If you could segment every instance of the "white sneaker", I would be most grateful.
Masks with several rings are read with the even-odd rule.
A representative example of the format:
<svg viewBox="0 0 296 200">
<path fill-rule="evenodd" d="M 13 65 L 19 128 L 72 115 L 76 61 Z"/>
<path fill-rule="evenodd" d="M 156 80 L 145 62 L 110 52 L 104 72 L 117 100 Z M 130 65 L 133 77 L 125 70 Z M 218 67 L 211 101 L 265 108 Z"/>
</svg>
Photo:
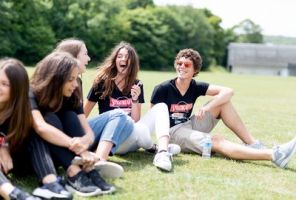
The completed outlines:
<svg viewBox="0 0 296 200">
<path fill-rule="evenodd" d="M 94 167 L 99 173 L 103 178 L 118 178 L 123 176 L 124 171 L 123 167 L 118 164 L 112 162 L 106 161 L 97 161 L 99 162 L 95 163 Z"/>
<path fill-rule="evenodd" d="M 172 169 L 172 156 L 169 152 L 163 151 L 158 153 L 157 153 L 154 158 L 153 163 L 155 166 L 162 170 L 167 171 L 171 171 Z"/>
<path fill-rule="evenodd" d="M 112 162 L 106 161 L 99 161 L 94 164 L 94 167 L 99 173 L 103 178 L 118 178 L 123 176 L 124 171 L 123 167 L 118 164 Z M 79 156 L 75 156 L 73 160 L 72 159 L 72 164 L 77 165 L 83 165 L 83 161 L 81 157 Z"/>
<path fill-rule="evenodd" d="M 175 144 L 168 144 L 168 152 L 173 155 L 176 155 L 180 153 L 181 151 L 181 149 L 179 145 Z"/>
<path fill-rule="evenodd" d="M 296 136 L 294 139 L 284 144 L 277 146 L 273 148 L 273 157 L 272 162 L 276 165 L 281 168 L 286 168 L 288 163 L 294 154 L 295 154 L 296 150 Z"/>
<path fill-rule="evenodd" d="M 83 165 L 83 161 L 81 157 L 79 156 L 75 156 L 72 161 L 71 164 L 76 165 Z M 95 156 L 96 154 L 92 152 L 89 152 Z"/>
</svg>

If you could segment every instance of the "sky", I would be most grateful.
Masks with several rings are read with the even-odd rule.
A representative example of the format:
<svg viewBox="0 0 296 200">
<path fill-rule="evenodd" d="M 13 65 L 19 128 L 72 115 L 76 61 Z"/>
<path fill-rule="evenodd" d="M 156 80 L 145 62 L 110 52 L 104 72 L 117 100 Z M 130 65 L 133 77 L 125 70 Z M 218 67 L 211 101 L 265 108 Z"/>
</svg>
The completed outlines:
<svg viewBox="0 0 296 200">
<path fill-rule="evenodd" d="M 210 10 L 214 14 L 218 16 L 222 19 L 222 24 L 220 25 L 224 28 L 229 28 L 234 25 L 238 24 L 245 19 L 249 19 L 262 28 L 262 33 L 265 35 L 281 36 L 296 37 L 296 0 L 154 0 L 155 5 L 164 5 L 168 4 L 181 5 L 191 5 L 197 8 L 206 8 Z"/>
</svg>

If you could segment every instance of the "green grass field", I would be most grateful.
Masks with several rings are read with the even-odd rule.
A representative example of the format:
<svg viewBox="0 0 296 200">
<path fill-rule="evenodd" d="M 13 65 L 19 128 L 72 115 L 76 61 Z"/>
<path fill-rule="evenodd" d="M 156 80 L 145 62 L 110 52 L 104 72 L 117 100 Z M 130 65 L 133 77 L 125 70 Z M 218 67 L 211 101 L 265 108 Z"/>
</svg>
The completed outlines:
<svg viewBox="0 0 296 200">
<path fill-rule="evenodd" d="M 161 172 L 152 165 L 153 156 L 141 150 L 121 157 L 115 156 L 109 159 L 120 164 L 125 168 L 125 173 L 123 178 L 108 181 L 115 185 L 118 190 L 115 194 L 102 196 L 88 199 L 132 199 L 136 200 L 143 199 L 245 199 L 296 199 L 296 156 L 292 159 L 287 170 L 276 168 L 271 162 L 263 161 L 235 161 L 216 156 L 207 161 L 195 154 L 182 154 L 174 157 L 174 170 L 170 173 Z M 269 147 L 285 142 L 296 136 L 296 125 L 295 121 L 296 113 L 296 78 L 270 77 L 238 75 L 223 73 L 211 73 L 201 72 L 196 79 L 233 88 L 235 92 L 232 101 L 251 133 Z M 141 72 L 139 77 L 144 84 L 146 102 L 143 106 L 143 113 L 148 109 L 150 97 L 154 86 L 159 83 L 175 76 L 173 72 Z M 240 143 L 239 139 L 220 122 L 212 133 L 222 135 L 228 139 Z M 84 95 L 86 96 L 95 75 L 95 69 L 90 69 L 83 75 Z M 32 178 L 18 181 L 18 184 L 25 185 L 30 190 L 36 186 L 36 182 Z M 195 109 L 208 100 L 207 98 L 200 98 Z M 75 199 L 84 199 L 76 196 Z M 92 115 L 98 114 L 96 110 Z M 28 68 L 31 74 L 32 68 Z"/>
</svg>

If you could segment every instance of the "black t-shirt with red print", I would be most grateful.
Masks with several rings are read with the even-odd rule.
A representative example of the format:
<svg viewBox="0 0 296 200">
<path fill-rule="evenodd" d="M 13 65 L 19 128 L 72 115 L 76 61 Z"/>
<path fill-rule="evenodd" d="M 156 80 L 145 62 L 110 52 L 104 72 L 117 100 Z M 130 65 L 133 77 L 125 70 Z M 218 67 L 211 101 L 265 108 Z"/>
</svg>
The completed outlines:
<svg viewBox="0 0 296 200">
<path fill-rule="evenodd" d="M 160 84 L 155 87 L 151 97 L 151 103 L 154 104 L 160 103 L 162 102 L 167 104 L 169 110 L 170 124 L 170 128 L 178 124 L 186 122 L 190 118 L 196 99 L 200 96 L 204 96 L 208 90 L 209 84 L 204 82 L 199 82 L 192 80 L 188 89 L 184 95 L 181 95 L 175 84 L 176 78 L 164 82 Z"/>
<path fill-rule="evenodd" d="M 116 85 L 110 96 L 109 96 L 104 99 L 100 99 L 101 94 L 102 95 L 104 88 L 103 89 L 103 84 L 98 84 L 97 87 L 92 86 L 92 87 L 89 92 L 87 98 L 88 100 L 94 102 L 98 102 L 98 106 L 99 112 L 100 114 L 114 109 L 119 108 L 123 110 L 129 115 L 131 114 L 132 100 L 131 94 L 125 95 L 119 89 Z M 144 94 L 143 85 L 141 84 L 140 86 L 141 90 L 141 94 L 140 94 L 138 99 L 140 103 L 144 103 Z M 138 84 L 139 80 L 136 80 L 135 84 Z"/>
</svg>

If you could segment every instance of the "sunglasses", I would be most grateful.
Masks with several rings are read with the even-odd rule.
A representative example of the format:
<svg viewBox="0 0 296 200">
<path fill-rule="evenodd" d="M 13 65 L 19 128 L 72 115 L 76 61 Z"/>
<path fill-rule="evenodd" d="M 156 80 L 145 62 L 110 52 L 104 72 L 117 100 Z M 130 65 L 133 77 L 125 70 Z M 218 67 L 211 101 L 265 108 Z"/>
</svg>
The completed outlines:
<svg viewBox="0 0 296 200">
<path fill-rule="evenodd" d="M 192 66 L 192 63 L 188 62 L 183 62 L 179 61 L 175 63 L 178 65 L 176 66 L 180 66 L 184 65 L 185 68 L 188 68 Z"/>
</svg>

